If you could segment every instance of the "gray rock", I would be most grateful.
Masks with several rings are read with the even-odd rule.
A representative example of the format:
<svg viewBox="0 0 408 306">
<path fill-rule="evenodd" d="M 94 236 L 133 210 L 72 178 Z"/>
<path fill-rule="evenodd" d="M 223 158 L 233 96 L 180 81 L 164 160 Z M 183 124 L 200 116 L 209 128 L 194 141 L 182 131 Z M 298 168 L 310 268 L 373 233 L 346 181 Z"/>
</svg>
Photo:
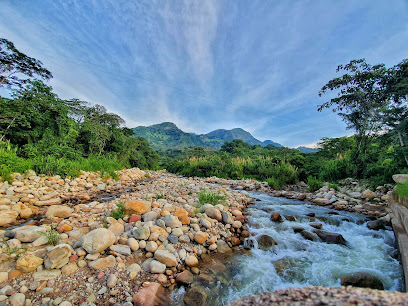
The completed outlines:
<svg viewBox="0 0 408 306">
<path fill-rule="evenodd" d="M 159 215 L 154 211 L 148 211 L 150 212 L 146 212 L 143 216 L 143 218 L 144 222 L 153 221 L 155 221 L 158 217 Z"/>
<path fill-rule="evenodd" d="M 147 272 L 150 272 L 150 263 L 155 259 L 151 258 L 148 258 L 150 259 L 146 259 L 142 264 L 142 269 Z"/>
<path fill-rule="evenodd" d="M 222 214 L 222 219 L 225 224 L 232 224 L 233 222 L 232 218 L 231 218 L 230 214 L 227 213 L 229 212 L 223 211 Z"/>
<path fill-rule="evenodd" d="M 308 240 L 313 241 L 318 241 L 319 239 L 319 237 L 312 233 L 304 230 L 305 231 L 300 232 L 303 237 Z"/>
<path fill-rule="evenodd" d="M 207 292 L 205 288 L 201 286 L 195 286 L 188 290 L 184 296 L 183 299 L 185 306 L 203 306 L 207 305 L 208 300 L 208 296 Z"/>
<path fill-rule="evenodd" d="M 159 274 L 164 273 L 166 269 L 166 265 L 156 260 L 152 260 L 150 263 L 150 272 L 153 273 Z"/>
<path fill-rule="evenodd" d="M 179 238 L 173 235 L 169 235 L 167 239 L 168 239 L 169 242 L 173 244 L 177 244 L 179 240 Z"/>
<path fill-rule="evenodd" d="M 125 245 L 112 245 L 111 247 L 110 245 L 110 250 L 112 250 L 112 251 L 126 256 L 130 256 L 131 254 L 131 250 L 129 246 Z"/>
<path fill-rule="evenodd" d="M 397 183 L 400 184 L 404 184 L 407 180 L 408 182 L 408 174 L 396 174 L 392 176 L 393 180 Z"/>
<path fill-rule="evenodd" d="M 178 218 L 178 217 L 172 215 L 168 215 L 164 217 L 163 220 L 164 221 L 166 226 L 172 228 L 182 227 L 182 223 L 181 222 Z"/>
<path fill-rule="evenodd" d="M 190 243 L 190 241 L 191 241 L 189 236 L 187 235 L 183 235 L 179 237 L 179 242 L 184 243 Z"/>
<path fill-rule="evenodd" d="M 135 239 L 142 240 L 147 240 L 149 238 L 150 234 L 150 229 L 147 227 L 141 227 L 134 229 L 132 234 Z"/>
<path fill-rule="evenodd" d="M 363 272 L 358 272 L 353 274 L 346 276 L 341 279 L 341 285 L 344 286 L 351 286 L 358 287 L 375 289 L 380 290 L 384 290 L 384 288 L 381 280 L 377 277 L 371 274 Z"/>
</svg>

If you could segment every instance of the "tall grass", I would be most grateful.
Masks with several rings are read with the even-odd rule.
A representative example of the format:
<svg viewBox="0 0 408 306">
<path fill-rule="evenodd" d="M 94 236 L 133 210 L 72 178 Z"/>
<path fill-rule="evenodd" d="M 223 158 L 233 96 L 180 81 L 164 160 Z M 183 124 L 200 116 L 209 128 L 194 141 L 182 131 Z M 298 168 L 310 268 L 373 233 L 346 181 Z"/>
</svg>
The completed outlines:
<svg viewBox="0 0 408 306">
<path fill-rule="evenodd" d="M 199 202 L 202 205 L 207 204 L 216 205 L 222 203 L 225 199 L 225 195 L 224 195 L 219 192 L 215 193 L 210 191 L 204 190 L 203 190 L 198 194 Z"/>
<path fill-rule="evenodd" d="M 323 185 L 323 183 L 319 180 L 313 176 L 308 176 L 307 180 L 308 188 L 309 192 L 314 192 L 320 189 Z"/>
</svg>

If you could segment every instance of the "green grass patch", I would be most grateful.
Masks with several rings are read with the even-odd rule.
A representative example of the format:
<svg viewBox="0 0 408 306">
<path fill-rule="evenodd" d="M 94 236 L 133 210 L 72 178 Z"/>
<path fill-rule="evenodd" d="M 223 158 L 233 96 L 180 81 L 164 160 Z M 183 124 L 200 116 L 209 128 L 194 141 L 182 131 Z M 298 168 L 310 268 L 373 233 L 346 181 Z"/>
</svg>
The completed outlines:
<svg viewBox="0 0 408 306">
<path fill-rule="evenodd" d="M 59 233 L 56 228 L 51 225 L 51 227 L 49 231 L 41 233 L 41 234 L 45 236 L 47 240 L 47 244 L 52 245 L 57 245 L 61 239 L 61 237 Z"/>
<path fill-rule="evenodd" d="M 396 192 L 399 196 L 408 197 L 408 181 L 403 184 L 397 184 L 396 187 Z"/>
<path fill-rule="evenodd" d="M 117 209 L 111 211 L 111 217 L 112 217 L 117 220 L 123 218 L 123 217 L 125 213 L 124 207 L 124 203 L 123 202 L 119 202 L 117 205 Z"/>
<path fill-rule="evenodd" d="M 219 192 L 215 193 L 207 190 L 202 190 L 198 195 L 200 205 L 209 204 L 216 206 L 215 205 L 219 204 L 224 201 L 226 197 L 222 194 Z"/>
<path fill-rule="evenodd" d="M 335 189 L 333 190 L 339 191 L 340 189 L 340 187 L 335 183 L 331 183 L 327 186 L 331 189 Z"/>
</svg>

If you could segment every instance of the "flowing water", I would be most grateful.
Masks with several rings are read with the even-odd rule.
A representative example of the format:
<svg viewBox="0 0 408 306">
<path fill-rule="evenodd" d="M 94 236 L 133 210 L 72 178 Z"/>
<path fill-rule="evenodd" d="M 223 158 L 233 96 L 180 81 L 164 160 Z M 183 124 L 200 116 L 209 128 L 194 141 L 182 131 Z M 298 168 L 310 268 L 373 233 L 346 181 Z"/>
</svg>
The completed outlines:
<svg viewBox="0 0 408 306">
<path fill-rule="evenodd" d="M 211 261 L 217 267 L 212 270 L 210 262 L 204 263 L 200 267 L 202 274 L 207 274 L 214 279 L 214 283 L 208 282 L 200 282 L 208 291 L 210 305 L 226 305 L 235 299 L 267 291 L 272 291 L 283 288 L 309 286 L 340 286 L 340 279 L 346 275 L 356 272 L 367 272 L 380 278 L 386 290 L 403 290 L 402 268 L 399 261 L 395 258 L 396 250 L 394 234 L 391 230 L 372 231 L 366 227 L 367 220 L 364 216 L 352 213 L 337 211 L 311 205 L 304 202 L 282 198 L 277 198 L 261 193 L 250 193 L 251 196 L 258 199 L 248 210 L 251 214 L 248 225 L 250 233 L 256 236 L 250 238 L 255 246 L 249 251 L 238 251 L 228 258 L 222 259 L 222 269 L 216 258 Z M 301 227 L 308 231 L 313 232 L 309 222 L 318 222 L 323 224 L 322 230 L 341 234 L 347 242 L 347 246 L 306 240 L 300 234 L 294 232 L 293 227 Z M 267 235 L 273 238 L 277 244 L 272 249 L 265 251 L 257 248 L 256 238 L 262 235 Z M 273 223 L 270 219 L 271 212 L 277 212 L 284 216 L 291 215 L 296 216 L 296 221 L 285 221 L 281 223 Z M 172 296 L 175 305 L 182 304 L 182 299 L 185 289 L 181 288 L 173 292 Z M 315 217 L 306 217 L 307 213 L 316 213 Z"/>
</svg>

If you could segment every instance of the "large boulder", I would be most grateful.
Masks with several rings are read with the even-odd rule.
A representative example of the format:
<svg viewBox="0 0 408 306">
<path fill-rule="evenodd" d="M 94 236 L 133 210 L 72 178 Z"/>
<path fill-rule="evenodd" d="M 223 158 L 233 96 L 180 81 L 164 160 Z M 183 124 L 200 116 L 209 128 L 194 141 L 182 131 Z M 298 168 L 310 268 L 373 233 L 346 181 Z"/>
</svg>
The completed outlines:
<svg viewBox="0 0 408 306">
<path fill-rule="evenodd" d="M 273 238 L 267 235 L 261 235 L 257 240 L 258 244 L 258 248 L 266 251 L 267 250 L 271 249 L 272 247 L 276 245 L 276 243 Z"/>
<path fill-rule="evenodd" d="M 46 217 L 50 219 L 56 217 L 62 218 L 66 218 L 70 216 L 74 210 L 70 208 L 70 207 L 62 205 L 53 205 L 55 206 L 51 206 L 47 209 L 46 216 Z"/>
<path fill-rule="evenodd" d="M 17 211 L 11 210 L 3 210 L 1 211 L 0 212 L 0 226 L 8 226 L 12 224 L 17 218 L 19 214 Z"/>
<path fill-rule="evenodd" d="M 141 201 L 135 200 L 133 201 L 129 201 L 124 204 L 124 209 L 131 214 L 133 214 L 142 215 L 151 210 L 151 203 L 147 201 Z"/>
<path fill-rule="evenodd" d="M 116 242 L 116 235 L 112 232 L 104 228 L 98 228 L 81 237 L 80 244 L 89 254 L 93 254 L 101 252 L 108 248 Z"/>
<path fill-rule="evenodd" d="M 162 286 L 158 283 L 150 283 L 148 286 L 144 287 L 137 292 L 133 297 L 133 301 L 134 305 L 139 306 L 159 306 L 170 305 L 170 295 L 168 291 Z"/>
<path fill-rule="evenodd" d="M 371 230 L 377 230 L 375 231 L 382 230 L 386 230 L 386 226 L 390 223 L 382 220 L 375 220 L 367 223 L 367 227 Z"/>
<path fill-rule="evenodd" d="M 381 280 L 377 277 L 371 274 L 363 272 L 357 272 L 346 276 L 341 279 L 341 285 L 344 286 L 351 286 L 358 287 L 375 289 L 380 290 L 384 290 L 383 284 Z"/>
<path fill-rule="evenodd" d="M 64 244 L 60 244 L 51 249 L 47 254 L 47 255 L 44 260 L 44 264 L 45 268 L 49 270 L 54 269 L 58 269 L 62 267 L 67 264 L 71 255 L 73 251 L 73 250 L 70 245 Z"/>
<path fill-rule="evenodd" d="M 396 174 L 392 176 L 393 180 L 397 183 L 399 184 L 403 184 L 408 181 L 408 174 Z"/>
<path fill-rule="evenodd" d="M 336 233 L 332 233 L 320 230 L 315 230 L 314 233 L 317 234 L 322 241 L 331 244 L 335 244 L 346 245 L 347 243 L 347 242 L 341 234 Z"/>
<path fill-rule="evenodd" d="M 195 286 L 187 291 L 183 298 L 183 303 L 184 301 L 185 306 L 203 306 L 207 305 L 208 300 L 208 296 L 207 292 L 205 288 L 201 286 Z"/>
<path fill-rule="evenodd" d="M 279 213 L 275 212 L 271 214 L 270 220 L 274 222 L 283 222 L 283 218 L 282 217 Z"/>
<path fill-rule="evenodd" d="M 177 265 L 177 260 L 175 256 L 168 251 L 166 250 L 157 250 L 154 254 L 155 259 L 164 264 L 168 267 L 173 267 Z"/>
<path fill-rule="evenodd" d="M 31 272 L 35 270 L 43 263 L 43 259 L 36 256 L 29 254 L 31 255 L 26 255 L 22 257 L 19 258 L 16 263 L 16 268 L 21 271 L 24 272 Z"/>
</svg>

